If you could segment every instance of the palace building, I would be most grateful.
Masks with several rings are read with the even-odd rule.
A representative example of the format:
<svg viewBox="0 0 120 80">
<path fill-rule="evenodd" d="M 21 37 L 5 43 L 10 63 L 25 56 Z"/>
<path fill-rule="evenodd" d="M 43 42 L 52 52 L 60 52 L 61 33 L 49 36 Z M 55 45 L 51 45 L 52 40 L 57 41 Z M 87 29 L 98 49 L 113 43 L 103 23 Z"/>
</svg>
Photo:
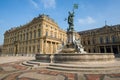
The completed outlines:
<svg viewBox="0 0 120 80">
<path fill-rule="evenodd" d="M 43 54 L 51 54 L 59 52 L 62 47 L 66 44 L 67 40 L 67 32 L 64 30 L 60 29 L 60 28 L 56 22 L 47 15 L 43 14 L 36 17 L 32 20 L 32 21 L 25 25 L 14 28 L 13 28 L 9 30 L 4 33 L 4 43 L 2 51 L 5 54 L 34 54 L 38 53 Z M 75 35 L 75 39 L 81 39 L 81 43 L 84 47 L 85 51 L 91 53 L 120 53 L 120 25 L 116 25 L 112 26 L 105 25 L 104 27 L 91 30 L 83 31 L 77 33 L 76 31 Z"/>
<path fill-rule="evenodd" d="M 91 30 L 83 31 L 79 32 L 80 36 L 81 34 L 81 40 L 82 38 L 81 42 L 87 52 L 92 53 L 116 53 L 114 54 L 120 53 L 120 25 L 116 25 L 112 26 L 105 25 L 104 27 Z"/>
<path fill-rule="evenodd" d="M 66 44 L 67 40 L 67 36 L 66 31 L 65 31 L 61 29 L 60 28 L 54 20 L 52 19 L 47 15 L 42 14 L 35 18 L 30 22 L 29 23 L 19 27 L 13 28 L 5 32 L 4 37 L 3 53 L 6 54 L 34 54 L 38 53 L 43 54 L 50 54 L 57 53 L 62 46 Z M 76 33 L 77 36 L 80 34 Z"/>
</svg>

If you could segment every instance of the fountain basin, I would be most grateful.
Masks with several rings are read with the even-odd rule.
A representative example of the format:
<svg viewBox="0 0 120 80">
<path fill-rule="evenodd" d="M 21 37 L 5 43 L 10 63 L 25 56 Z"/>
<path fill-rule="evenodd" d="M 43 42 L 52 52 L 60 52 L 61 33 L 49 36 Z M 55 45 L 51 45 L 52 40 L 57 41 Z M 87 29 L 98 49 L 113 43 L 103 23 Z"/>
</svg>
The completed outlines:
<svg viewBox="0 0 120 80">
<path fill-rule="evenodd" d="M 52 54 L 52 56 L 51 58 L 51 54 L 36 54 L 36 60 L 39 60 L 40 62 L 44 62 L 42 61 L 47 62 L 59 63 L 63 63 L 67 64 L 65 63 L 70 64 L 78 64 L 86 62 L 90 63 L 91 62 L 97 62 L 101 63 L 99 62 L 105 63 L 110 62 L 114 62 L 115 58 L 114 54 L 112 53 L 88 53 L 84 54 L 74 53 L 66 53 L 68 54 L 64 53 L 60 53 L 62 54 Z"/>
<path fill-rule="evenodd" d="M 75 55 L 75 53 L 73 54 L 69 53 L 71 54 L 54 54 L 54 63 L 67 63 L 72 64 L 76 63 L 80 64 L 78 63 L 91 62 L 106 62 L 104 63 L 109 62 L 114 62 L 115 58 L 113 53 L 92 53 L 80 54 L 76 53 Z"/>
</svg>

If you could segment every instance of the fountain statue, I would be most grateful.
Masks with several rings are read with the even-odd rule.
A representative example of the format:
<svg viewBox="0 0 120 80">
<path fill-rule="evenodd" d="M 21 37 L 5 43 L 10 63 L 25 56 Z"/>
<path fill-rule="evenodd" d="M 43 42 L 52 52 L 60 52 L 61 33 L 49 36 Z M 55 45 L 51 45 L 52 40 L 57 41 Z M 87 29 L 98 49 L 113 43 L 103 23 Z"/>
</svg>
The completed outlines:
<svg viewBox="0 0 120 80">
<path fill-rule="evenodd" d="M 76 32 L 74 30 L 74 18 L 75 14 L 74 9 L 76 9 L 77 4 L 76 7 L 74 4 L 75 8 L 74 6 L 73 11 L 69 12 L 71 11 L 67 12 L 69 13 L 67 21 L 69 26 L 67 30 L 67 41 L 66 46 L 62 47 L 64 48 L 58 53 L 86 53 L 84 50 L 84 48 L 81 43 L 81 41 L 82 40 L 78 39 L 79 40 L 75 39 L 75 36 Z"/>
</svg>

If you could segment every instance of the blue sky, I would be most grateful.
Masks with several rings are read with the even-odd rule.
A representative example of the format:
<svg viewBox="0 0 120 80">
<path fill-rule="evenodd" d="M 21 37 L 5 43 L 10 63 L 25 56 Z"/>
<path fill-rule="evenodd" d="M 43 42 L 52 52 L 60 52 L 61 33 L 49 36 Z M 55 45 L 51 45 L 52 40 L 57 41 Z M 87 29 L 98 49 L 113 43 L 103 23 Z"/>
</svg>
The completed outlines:
<svg viewBox="0 0 120 80">
<path fill-rule="evenodd" d="M 55 20 L 62 29 L 66 30 L 68 26 L 67 24 L 68 23 L 63 20 L 68 17 L 68 11 L 71 11 L 74 3 L 75 3 L 79 4 L 79 8 L 76 10 L 75 11 L 75 16 L 74 20 L 75 28 L 76 31 L 80 31 L 97 28 L 102 27 L 105 25 L 105 20 L 106 20 L 108 25 L 113 25 L 120 24 L 120 9 L 119 11 L 120 5 L 120 0 L 0 0 L 0 44 L 3 44 L 4 35 L 3 35 L 5 31 L 13 27 L 15 27 L 26 24 L 27 23 L 33 19 L 33 18 L 38 16 L 39 14 L 43 14 L 43 13 L 48 15 Z"/>
</svg>

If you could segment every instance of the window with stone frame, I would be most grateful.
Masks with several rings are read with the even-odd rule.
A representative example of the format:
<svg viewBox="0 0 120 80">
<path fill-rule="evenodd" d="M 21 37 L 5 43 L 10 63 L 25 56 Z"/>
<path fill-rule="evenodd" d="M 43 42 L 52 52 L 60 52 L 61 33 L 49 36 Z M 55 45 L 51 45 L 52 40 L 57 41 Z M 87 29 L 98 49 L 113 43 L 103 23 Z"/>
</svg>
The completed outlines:
<svg viewBox="0 0 120 80">
<path fill-rule="evenodd" d="M 31 46 L 29 46 L 29 52 L 31 52 Z"/>
<path fill-rule="evenodd" d="M 26 40 L 28 40 L 28 33 L 26 33 Z"/>
<path fill-rule="evenodd" d="M 106 37 L 106 43 L 109 43 L 110 41 L 109 37 L 107 35 Z"/>
<path fill-rule="evenodd" d="M 112 39 L 113 44 L 115 41 L 116 43 L 116 38 L 113 34 Z"/>
<path fill-rule="evenodd" d="M 101 37 L 99 39 L 101 45 L 103 42 L 103 37 Z"/>
<path fill-rule="evenodd" d="M 34 40 L 36 37 L 36 30 L 34 30 Z"/>
<path fill-rule="evenodd" d="M 42 36 L 41 35 L 41 32 L 39 28 L 38 30 L 38 37 Z"/>
<path fill-rule="evenodd" d="M 32 32 L 30 32 L 30 39 L 32 39 Z"/>
</svg>

